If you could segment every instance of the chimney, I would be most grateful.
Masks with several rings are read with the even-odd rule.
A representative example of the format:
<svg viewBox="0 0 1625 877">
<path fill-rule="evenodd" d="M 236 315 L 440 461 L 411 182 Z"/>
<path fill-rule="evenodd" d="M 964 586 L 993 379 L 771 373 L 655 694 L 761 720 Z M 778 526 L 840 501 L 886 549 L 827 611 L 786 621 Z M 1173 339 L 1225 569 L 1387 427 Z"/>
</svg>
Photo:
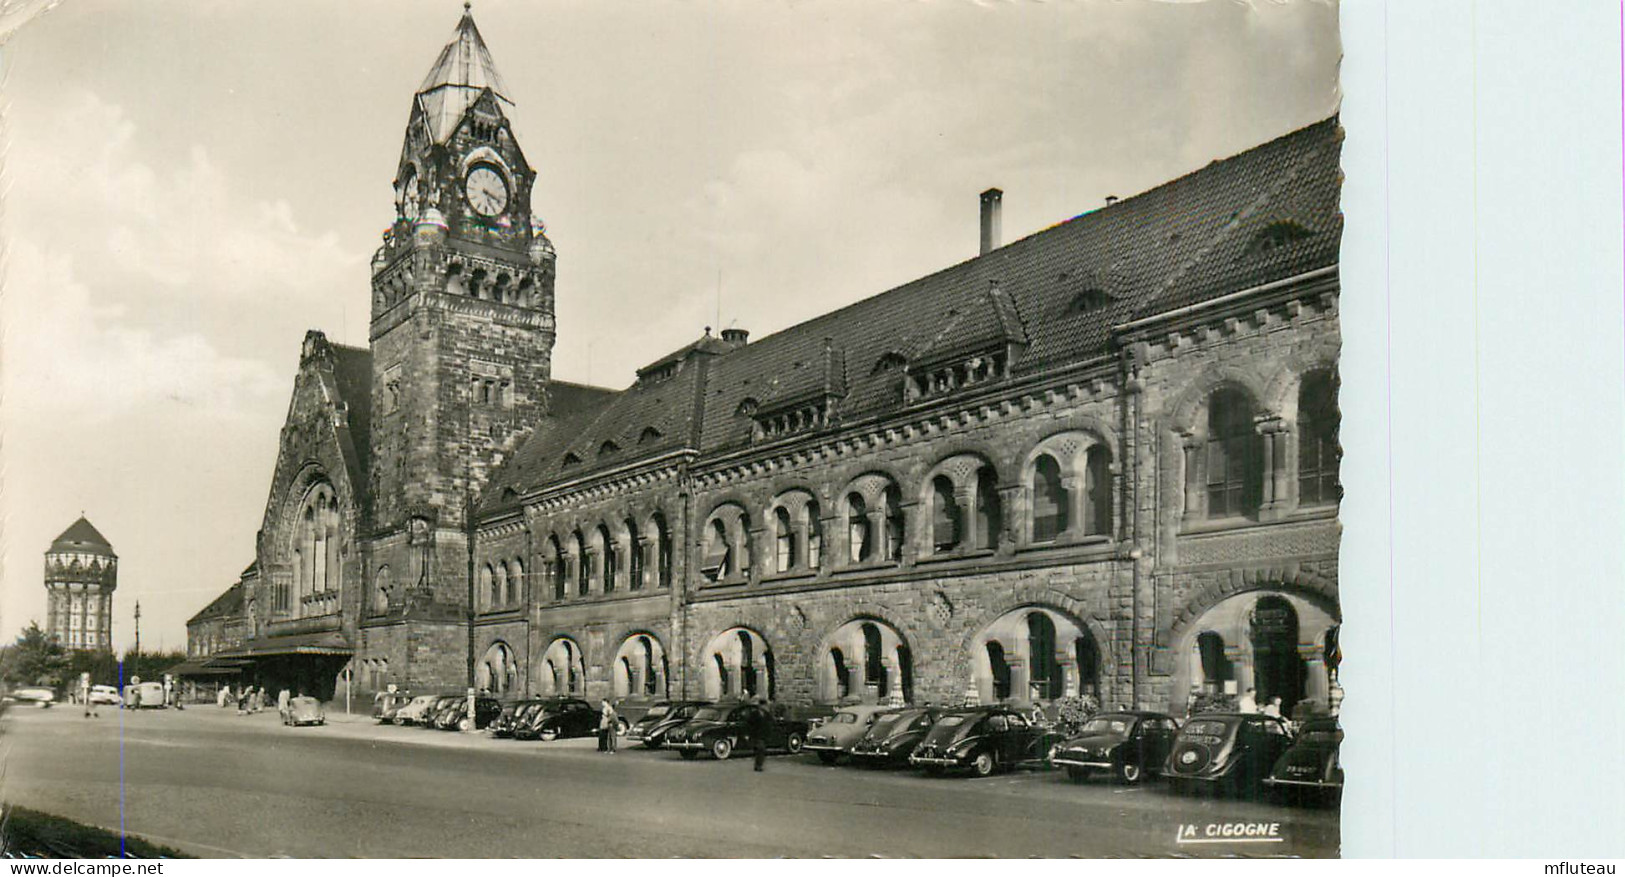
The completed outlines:
<svg viewBox="0 0 1625 877">
<path fill-rule="evenodd" d="M 734 347 L 740 347 L 745 346 L 748 340 L 749 332 L 748 330 L 737 328 L 726 328 L 721 331 L 721 339 L 726 343 Z"/>
<path fill-rule="evenodd" d="M 997 188 L 991 188 L 980 194 L 980 253 L 985 254 L 1001 245 L 1001 215 L 1002 191 Z"/>
<path fill-rule="evenodd" d="M 1107 195 L 1105 198 L 1105 206 L 1111 206 L 1119 201 L 1118 196 L 1112 195 Z"/>
</svg>

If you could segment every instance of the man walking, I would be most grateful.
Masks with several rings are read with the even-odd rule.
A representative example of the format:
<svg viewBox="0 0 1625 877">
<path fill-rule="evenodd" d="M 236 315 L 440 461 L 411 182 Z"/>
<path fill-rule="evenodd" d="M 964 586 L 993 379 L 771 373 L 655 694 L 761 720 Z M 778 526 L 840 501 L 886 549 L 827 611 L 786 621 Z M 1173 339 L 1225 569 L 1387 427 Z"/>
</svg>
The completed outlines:
<svg viewBox="0 0 1625 877">
<path fill-rule="evenodd" d="M 763 772 L 766 758 L 766 740 L 771 726 L 765 698 L 757 701 L 756 708 L 752 710 L 747 725 L 747 729 L 751 736 L 754 756 L 754 772 Z"/>
<path fill-rule="evenodd" d="M 602 699 L 601 704 L 599 729 L 598 752 L 615 752 L 616 711 L 607 699 Z"/>
<path fill-rule="evenodd" d="M 285 686 L 280 689 L 278 697 L 278 709 L 281 720 L 284 724 L 288 724 L 290 719 L 289 706 L 291 696 L 289 691 Z"/>
</svg>

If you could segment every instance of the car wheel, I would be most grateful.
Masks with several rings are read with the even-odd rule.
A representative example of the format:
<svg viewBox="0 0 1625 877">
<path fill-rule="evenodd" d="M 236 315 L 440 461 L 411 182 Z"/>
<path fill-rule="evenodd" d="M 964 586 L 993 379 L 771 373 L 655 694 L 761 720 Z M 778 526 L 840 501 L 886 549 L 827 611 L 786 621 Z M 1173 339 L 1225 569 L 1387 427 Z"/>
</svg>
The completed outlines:
<svg viewBox="0 0 1625 877">
<path fill-rule="evenodd" d="M 803 735 L 799 732 L 793 732 L 788 735 L 786 743 L 786 747 L 789 753 L 793 755 L 799 753 L 803 748 L 805 741 Z"/>
<path fill-rule="evenodd" d="M 624 736 L 629 731 L 630 727 L 629 723 L 624 719 L 618 719 L 617 721 L 616 732 L 618 736 Z"/>
<path fill-rule="evenodd" d="M 1068 766 L 1066 770 L 1068 778 L 1075 782 L 1081 782 L 1087 779 L 1089 772 L 1088 768 L 1077 766 Z"/>
<path fill-rule="evenodd" d="M 689 749 L 678 750 L 681 757 L 686 760 L 694 760 L 699 754 L 697 750 Z"/>
<path fill-rule="evenodd" d="M 1124 784 L 1133 785 L 1138 784 L 1143 777 L 1143 772 L 1140 766 L 1128 761 L 1122 761 L 1117 764 L 1116 769 L 1117 778 Z"/>
<path fill-rule="evenodd" d="M 987 777 L 994 773 L 997 768 L 997 760 L 992 752 L 984 751 L 975 756 L 971 765 L 976 777 Z"/>
<path fill-rule="evenodd" d="M 711 751 L 714 757 L 719 761 L 728 759 L 730 757 L 733 747 L 732 741 L 725 737 L 715 740 L 711 745 Z"/>
<path fill-rule="evenodd" d="M 543 728 L 538 733 L 538 738 L 544 742 L 550 742 L 559 738 L 559 731 L 555 728 Z"/>
<path fill-rule="evenodd" d="M 829 765 L 833 765 L 838 762 L 840 753 L 835 751 L 830 751 L 824 750 L 817 753 L 819 760 L 824 764 Z"/>
<path fill-rule="evenodd" d="M 464 731 L 464 732 L 472 730 L 474 725 L 473 721 L 465 717 L 459 721 L 457 727 L 459 731 Z"/>
</svg>

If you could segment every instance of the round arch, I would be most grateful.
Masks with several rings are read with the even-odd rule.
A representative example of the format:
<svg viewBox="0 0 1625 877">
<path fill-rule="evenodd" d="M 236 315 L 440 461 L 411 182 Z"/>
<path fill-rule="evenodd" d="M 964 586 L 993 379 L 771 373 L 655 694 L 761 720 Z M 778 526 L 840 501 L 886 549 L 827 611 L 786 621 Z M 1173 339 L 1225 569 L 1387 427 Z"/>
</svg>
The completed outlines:
<svg viewBox="0 0 1625 877">
<path fill-rule="evenodd" d="M 583 695 L 585 691 L 586 673 L 583 653 L 578 643 L 568 636 L 557 636 L 548 644 L 536 666 L 538 692 L 544 696 L 559 695 Z"/>
<path fill-rule="evenodd" d="M 664 647 L 659 638 L 652 633 L 640 631 L 628 635 L 617 650 L 612 661 L 612 687 L 616 698 L 665 697 L 669 692 L 669 668 Z"/>
<path fill-rule="evenodd" d="M 1106 646 L 1087 622 L 1060 607 L 1043 603 L 1029 603 L 1008 609 L 967 639 L 966 648 L 971 674 L 967 697 L 973 692 L 979 703 L 1016 702 L 1043 702 L 1083 694 L 1101 697 Z"/>
<path fill-rule="evenodd" d="M 1171 642 L 1174 660 L 1170 711 L 1184 712 L 1198 695 L 1238 697 L 1251 689 L 1260 708 L 1272 697 L 1281 696 L 1283 714 L 1288 714 L 1299 701 L 1311 701 L 1328 708 L 1329 680 L 1324 658 L 1327 632 L 1339 624 L 1338 615 L 1312 592 L 1294 588 L 1262 586 L 1225 596 L 1177 627 Z"/>
<path fill-rule="evenodd" d="M 776 697 L 775 660 L 770 644 L 756 631 L 745 626 L 735 626 L 722 631 L 710 639 L 700 653 L 701 686 L 706 699 Z"/>
<path fill-rule="evenodd" d="M 488 647 L 476 668 L 475 688 L 499 696 L 507 695 L 515 691 L 518 678 L 518 670 L 513 651 L 505 641 L 497 640 Z"/>
<path fill-rule="evenodd" d="M 822 638 L 815 651 L 815 696 L 819 703 L 832 704 L 847 702 L 903 704 L 913 701 L 915 670 L 912 649 L 903 633 L 893 624 L 876 615 L 862 614 L 851 618 Z"/>
</svg>

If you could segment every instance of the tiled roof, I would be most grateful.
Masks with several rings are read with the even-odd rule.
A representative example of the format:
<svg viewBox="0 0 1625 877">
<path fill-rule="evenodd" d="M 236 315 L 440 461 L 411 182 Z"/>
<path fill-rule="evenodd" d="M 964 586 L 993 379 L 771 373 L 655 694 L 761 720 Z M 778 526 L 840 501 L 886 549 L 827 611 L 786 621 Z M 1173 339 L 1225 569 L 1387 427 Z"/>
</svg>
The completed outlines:
<svg viewBox="0 0 1625 877">
<path fill-rule="evenodd" d="M 547 385 L 550 405 L 550 414 L 555 417 L 572 417 L 581 413 L 598 410 L 611 401 L 619 391 L 608 388 L 556 380 L 550 380 Z"/>
<path fill-rule="evenodd" d="M 48 552 L 70 552 L 94 554 L 106 556 L 115 556 L 110 544 L 106 539 L 85 517 L 81 516 L 54 540 Z"/>
<path fill-rule="evenodd" d="M 334 356 L 334 372 L 337 391 L 341 400 L 346 404 L 348 414 L 346 427 L 351 447 L 346 453 L 354 452 L 352 483 L 358 486 L 365 484 L 370 452 L 370 414 L 372 379 L 371 354 L 369 350 L 333 344 L 332 348 Z"/>
<path fill-rule="evenodd" d="M 1087 213 L 965 262 L 771 335 L 708 360 L 697 449 L 705 454 L 747 446 L 755 424 L 740 404 L 750 399 L 766 410 L 822 392 L 835 392 L 840 418 L 849 421 L 897 409 L 903 399 L 899 362 L 922 364 L 1008 345 L 1023 347 L 1013 367 L 1016 376 L 1039 373 L 1109 353 L 1112 326 L 1337 263 L 1341 229 L 1338 207 L 1341 132 L 1335 117 L 1296 131 L 1135 196 Z M 612 461 L 617 465 L 679 445 L 672 430 L 661 427 L 669 441 L 645 448 L 626 441 L 642 424 L 694 425 L 692 392 L 699 368 L 683 368 L 671 381 L 629 388 L 597 415 L 544 424 L 513 460 L 523 473 L 502 473 L 497 480 L 519 491 L 595 469 L 597 446 L 612 439 L 624 450 Z M 690 345 L 640 371 L 641 376 L 696 349 Z M 564 453 L 574 453 L 583 461 L 566 473 L 559 466 Z"/>
<path fill-rule="evenodd" d="M 240 584 L 234 584 L 188 620 L 188 625 L 216 618 L 235 616 L 241 612 L 243 607 L 242 588 Z"/>
</svg>

